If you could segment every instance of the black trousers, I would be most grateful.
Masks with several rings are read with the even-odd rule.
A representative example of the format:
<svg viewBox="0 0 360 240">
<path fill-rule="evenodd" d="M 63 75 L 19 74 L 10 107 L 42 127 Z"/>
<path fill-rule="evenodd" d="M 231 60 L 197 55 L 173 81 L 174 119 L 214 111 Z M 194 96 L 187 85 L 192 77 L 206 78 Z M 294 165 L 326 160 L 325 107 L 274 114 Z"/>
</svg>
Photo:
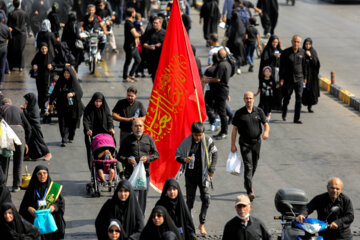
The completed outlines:
<svg viewBox="0 0 360 240">
<path fill-rule="evenodd" d="M 69 116 L 59 115 L 58 118 L 60 132 L 63 144 L 69 141 L 74 139 L 76 128 L 77 123 L 77 119 L 74 119 Z"/>
<path fill-rule="evenodd" d="M 137 48 L 136 47 L 132 49 L 125 49 L 126 57 L 123 70 L 123 79 L 126 79 L 128 76 L 128 69 L 132 59 L 134 58 L 134 62 L 131 69 L 129 74 L 130 76 L 134 76 L 137 69 L 141 61 L 141 58 Z"/>
<path fill-rule="evenodd" d="M 288 104 L 289 104 L 293 91 L 295 91 L 295 108 L 294 121 L 300 120 L 300 116 L 302 101 L 303 85 L 303 81 L 297 81 L 299 82 L 287 83 L 282 87 L 283 91 L 283 97 L 284 97 L 283 101 L 282 112 L 283 117 L 286 117 L 288 108 Z"/>
<path fill-rule="evenodd" d="M 226 110 L 226 102 L 227 94 L 225 98 L 216 98 L 214 104 L 215 111 L 216 111 L 220 118 L 221 122 L 221 129 L 220 133 L 227 134 L 228 130 L 228 124 Z"/>
<path fill-rule="evenodd" d="M 260 155 L 261 142 L 259 139 L 259 141 L 253 144 L 243 143 L 245 142 L 240 141 L 240 149 L 241 155 L 243 159 L 244 169 L 244 186 L 248 194 L 251 193 L 253 188 L 252 183 L 252 179 L 255 173 Z"/>
<path fill-rule="evenodd" d="M 200 193 L 200 198 L 202 202 L 201 210 L 199 216 L 199 220 L 200 224 L 204 224 L 205 223 L 207 211 L 209 207 L 210 203 L 210 194 L 208 193 L 209 189 L 205 186 L 203 185 L 201 177 L 195 178 L 191 177 L 187 177 L 185 178 L 186 190 L 186 202 L 190 212 L 194 204 L 197 187 L 199 187 Z"/>
</svg>

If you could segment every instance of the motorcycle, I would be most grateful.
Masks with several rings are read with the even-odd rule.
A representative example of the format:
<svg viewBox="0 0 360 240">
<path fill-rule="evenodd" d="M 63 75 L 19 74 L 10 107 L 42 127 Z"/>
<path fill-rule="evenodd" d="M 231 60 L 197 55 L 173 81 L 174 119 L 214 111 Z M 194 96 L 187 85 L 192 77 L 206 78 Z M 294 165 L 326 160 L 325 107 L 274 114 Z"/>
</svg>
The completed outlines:
<svg viewBox="0 0 360 240">
<path fill-rule="evenodd" d="M 90 31 L 85 31 L 81 33 L 80 32 L 80 37 L 85 40 L 85 44 L 87 53 L 88 54 L 88 58 L 87 62 L 89 66 L 89 70 L 92 75 L 94 73 L 96 64 L 100 61 L 101 58 L 100 53 L 98 50 L 99 38 L 101 38 L 104 36 L 104 32 L 103 32 L 99 30 L 93 30 L 93 29 L 89 32 Z"/>
<path fill-rule="evenodd" d="M 306 218 L 302 223 L 296 222 L 296 216 L 300 214 L 305 207 L 308 201 L 307 197 L 304 191 L 299 189 L 289 188 L 291 189 L 281 189 L 276 193 L 275 198 L 275 204 L 276 208 L 281 214 L 281 216 L 275 216 L 274 219 L 277 220 L 281 220 L 282 229 L 281 236 L 278 236 L 278 240 L 323 240 L 323 238 L 317 234 L 328 227 L 327 220 L 331 215 L 339 211 L 339 206 L 333 206 L 330 210 L 330 212 L 326 219 L 326 221 L 322 221 L 314 218 Z"/>
</svg>

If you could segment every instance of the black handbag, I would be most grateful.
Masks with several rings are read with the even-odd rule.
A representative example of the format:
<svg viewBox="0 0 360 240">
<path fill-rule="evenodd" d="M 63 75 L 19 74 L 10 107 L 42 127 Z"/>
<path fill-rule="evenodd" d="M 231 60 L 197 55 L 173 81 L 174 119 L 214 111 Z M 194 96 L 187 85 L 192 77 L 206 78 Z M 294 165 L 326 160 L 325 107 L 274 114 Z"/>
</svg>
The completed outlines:
<svg viewBox="0 0 360 240">
<path fill-rule="evenodd" d="M 37 70 L 35 71 L 32 67 L 31 70 L 29 72 L 31 78 L 36 78 L 38 75 L 38 71 Z"/>
</svg>

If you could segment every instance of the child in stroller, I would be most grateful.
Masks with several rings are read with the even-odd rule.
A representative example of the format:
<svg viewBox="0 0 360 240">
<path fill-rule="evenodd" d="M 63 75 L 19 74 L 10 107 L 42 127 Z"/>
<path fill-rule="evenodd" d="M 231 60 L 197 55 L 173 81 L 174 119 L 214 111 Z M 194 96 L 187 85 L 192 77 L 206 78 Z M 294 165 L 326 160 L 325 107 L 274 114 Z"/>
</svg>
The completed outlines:
<svg viewBox="0 0 360 240">
<path fill-rule="evenodd" d="M 92 166 L 94 175 L 97 174 L 94 177 L 95 182 L 100 181 L 104 187 L 108 186 L 109 187 L 114 187 L 115 185 L 114 181 L 116 177 L 115 168 L 116 170 L 116 164 L 117 160 L 113 158 L 114 153 L 116 148 L 114 139 L 111 135 L 107 134 L 97 134 L 94 138 L 91 143 L 91 148 L 93 155 L 96 159 L 92 160 Z"/>
</svg>

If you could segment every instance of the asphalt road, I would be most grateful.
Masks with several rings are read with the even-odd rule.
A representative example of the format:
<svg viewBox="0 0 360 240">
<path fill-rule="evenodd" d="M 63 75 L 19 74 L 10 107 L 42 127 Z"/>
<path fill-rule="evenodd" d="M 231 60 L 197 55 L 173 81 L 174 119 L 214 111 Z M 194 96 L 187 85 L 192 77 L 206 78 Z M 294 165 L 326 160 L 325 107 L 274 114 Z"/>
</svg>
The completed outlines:
<svg viewBox="0 0 360 240">
<path fill-rule="evenodd" d="M 314 107 L 315 113 L 311 114 L 303 111 L 301 117 L 303 125 L 294 125 L 291 120 L 293 112 L 294 102 L 290 103 L 288 121 L 283 122 L 279 113 L 273 113 L 271 123 L 270 139 L 263 142 L 260 161 L 254 180 L 256 197 L 252 214 L 263 220 L 271 231 L 280 231 L 280 223 L 273 220 L 273 216 L 278 215 L 274 205 L 274 196 L 278 189 L 291 187 L 304 189 L 310 198 L 325 191 L 326 181 L 333 176 L 338 176 L 344 180 L 344 192 L 352 199 L 355 213 L 355 220 L 352 226 L 359 234 L 360 224 L 359 220 L 360 212 L 360 191 L 358 185 L 360 163 L 358 141 L 360 137 L 360 127 L 359 114 L 327 94 L 323 92 L 319 104 Z M 321 72 L 324 76 L 334 69 L 337 75 L 337 83 L 342 86 L 349 86 L 348 90 L 355 92 L 360 90 L 356 82 L 356 70 L 359 65 L 359 51 L 355 45 L 359 39 L 359 31 L 354 31 L 360 21 L 356 12 L 360 9 L 360 5 L 335 5 L 314 1 L 297 1 L 295 8 L 286 5 L 280 1 L 280 17 L 277 32 L 285 47 L 290 46 L 290 38 L 295 32 L 305 37 L 310 36 L 314 39 L 314 46 L 318 50 L 322 66 Z M 65 148 L 60 147 L 60 135 L 57 123 L 42 126 L 43 132 L 53 156 L 49 164 L 51 178 L 64 185 L 63 194 L 66 201 L 65 218 L 67 222 L 66 239 L 95 239 L 94 221 L 101 206 L 112 194 L 104 192 L 101 198 L 92 198 L 86 195 L 85 185 L 90 179 L 86 158 L 82 129 L 78 130 L 74 142 Z M 230 136 L 228 139 L 216 142 L 219 152 L 219 158 L 214 179 L 214 188 L 206 225 L 208 233 L 217 235 L 222 233 L 225 223 L 235 215 L 233 204 L 236 195 L 243 192 L 243 175 L 236 177 L 225 172 L 226 159 L 230 151 Z M 121 78 L 124 55 L 123 50 L 118 54 L 113 54 L 108 51 L 105 56 L 106 61 L 98 66 L 95 75 L 90 75 L 85 65 L 81 66 L 79 73 L 84 94 L 83 101 L 86 105 L 95 91 L 102 91 L 106 97 L 111 109 L 117 100 L 124 97 L 129 84 L 123 83 Z M 36 92 L 35 81 L 29 78 L 27 72 L 20 73 L 15 71 L 6 76 L 3 93 L 12 98 L 15 105 L 23 104 L 23 95 L 28 92 Z M 247 68 L 243 68 L 243 74 L 232 78 L 230 82 L 231 107 L 235 110 L 243 106 L 242 96 L 247 90 L 257 91 L 257 73 L 248 73 Z M 198 12 L 192 11 L 193 26 L 190 32 L 191 43 L 196 46 L 198 55 L 205 67 L 208 50 L 202 37 L 201 27 L 198 23 Z M 152 87 L 151 78 L 144 78 L 134 84 L 139 90 L 139 100 L 147 106 Z M 150 189 L 145 222 L 160 194 Z M 26 52 L 28 66 L 34 54 L 33 39 L 29 39 Z M 114 28 L 120 50 L 123 43 L 123 26 Z M 198 216 L 200 208 L 200 200 L 198 197 L 193 212 L 195 225 L 199 225 Z M 24 190 L 12 195 L 15 204 L 19 206 Z M 37 164 L 47 164 L 47 162 L 26 162 L 31 172 Z M 184 178 L 180 181 L 184 191 Z M 116 128 L 117 137 L 120 131 Z M 8 186 L 12 178 L 10 174 Z"/>
</svg>

